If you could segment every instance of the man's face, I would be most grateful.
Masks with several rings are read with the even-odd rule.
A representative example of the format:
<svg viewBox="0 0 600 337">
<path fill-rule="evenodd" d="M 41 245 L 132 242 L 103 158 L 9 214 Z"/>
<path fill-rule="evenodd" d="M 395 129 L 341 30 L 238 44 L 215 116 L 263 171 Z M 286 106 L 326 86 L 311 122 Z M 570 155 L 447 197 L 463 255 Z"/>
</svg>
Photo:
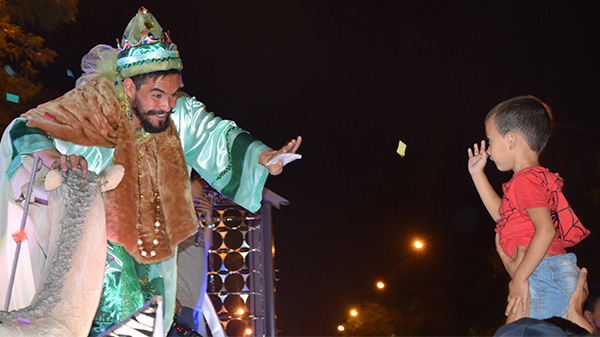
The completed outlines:
<svg viewBox="0 0 600 337">
<path fill-rule="evenodd" d="M 588 321 L 589 322 L 594 325 L 599 329 L 600 329 L 600 299 L 597 299 L 595 303 L 593 312 L 586 310 L 584 311 L 584 315 L 585 317 Z"/>
<path fill-rule="evenodd" d="M 135 91 L 135 95 L 132 99 L 131 107 L 133 111 L 133 116 L 132 121 L 136 127 L 143 127 L 146 132 L 156 133 L 164 131 L 168 127 L 169 116 L 176 104 L 177 98 L 177 94 L 180 88 L 180 82 L 179 75 L 175 74 L 171 74 L 155 79 L 150 79 Z"/>
</svg>

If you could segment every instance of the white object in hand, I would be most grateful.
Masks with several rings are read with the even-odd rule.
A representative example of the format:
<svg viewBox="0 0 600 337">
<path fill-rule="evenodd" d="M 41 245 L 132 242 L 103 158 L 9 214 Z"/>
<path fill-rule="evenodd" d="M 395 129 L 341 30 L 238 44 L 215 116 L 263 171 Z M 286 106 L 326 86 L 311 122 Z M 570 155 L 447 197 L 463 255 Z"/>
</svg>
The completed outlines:
<svg viewBox="0 0 600 337">
<path fill-rule="evenodd" d="M 282 161 L 284 165 L 284 166 L 289 163 L 298 159 L 300 159 L 303 157 L 299 154 L 285 153 L 278 155 L 272 159 L 267 163 L 267 166 L 277 163 L 278 161 Z"/>
</svg>

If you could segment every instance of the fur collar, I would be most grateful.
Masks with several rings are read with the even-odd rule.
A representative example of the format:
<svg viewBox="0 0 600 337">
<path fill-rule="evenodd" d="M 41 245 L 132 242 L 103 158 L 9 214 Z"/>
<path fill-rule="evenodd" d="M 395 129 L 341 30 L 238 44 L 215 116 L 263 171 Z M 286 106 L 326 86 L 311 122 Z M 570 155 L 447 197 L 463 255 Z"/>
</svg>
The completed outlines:
<svg viewBox="0 0 600 337">
<path fill-rule="evenodd" d="M 197 230 L 198 221 L 194 209 L 191 193 L 189 176 L 180 140 L 172 120 L 169 120 L 169 127 L 164 132 L 153 134 L 138 143 L 135 139 L 133 127 L 112 91 L 106 78 L 98 77 L 80 88 L 75 89 L 61 97 L 29 111 L 24 116 L 29 119 L 28 126 L 41 129 L 54 138 L 81 145 L 92 146 L 115 147 L 113 163 L 125 166 L 125 176 L 117 188 L 105 193 L 105 202 L 108 240 L 120 245 L 140 263 L 158 262 L 172 257 L 175 251 L 174 247 Z M 142 256 L 140 246 L 148 253 L 155 250 L 156 256 Z M 154 226 L 157 219 L 160 225 Z M 161 203 L 157 206 L 158 197 Z M 158 192 L 157 198 L 153 193 Z M 152 243 L 156 239 L 158 244 Z"/>
</svg>

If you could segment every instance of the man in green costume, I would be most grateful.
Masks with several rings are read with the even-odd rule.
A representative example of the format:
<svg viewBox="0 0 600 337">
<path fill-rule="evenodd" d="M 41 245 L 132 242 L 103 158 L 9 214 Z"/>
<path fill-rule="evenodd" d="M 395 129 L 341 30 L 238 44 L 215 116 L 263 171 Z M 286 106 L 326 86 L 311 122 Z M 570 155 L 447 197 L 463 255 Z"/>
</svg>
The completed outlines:
<svg viewBox="0 0 600 337">
<path fill-rule="evenodd" d="M 282 172 L 286 157 L 293 157 L 301 142 L 301 137 L 292 140 L 278 150 L 271 149 L 236 126 L 234 122 L 222 119 L 206 111 L 204 105 L 180 91 L 182 63 L 176 46 L 151 13 L 142 7 L 127 26 L 117 50 L 105 45 L 96 46 L 83 59 L 82 66 L 85 73 L 79 80 L 76 88 L 58 99 L 31 110 L 11 123 L 2 139 L 0 169 L 3 174 L 0 189 L 13 174 L 26 154 L 38 155 L 48 168 L 77 169 L 99 171 L 114 163 L 125 166 L 125 175 L 120 185 L 114 190 L 105 194 L 108 243 L 107 261 L 102 296 L 90 333 L 96 336 L 137 310 L 154 295 L 163 295 L 165 335 L 172 321 L 175 300 L 177 244 L 197 230 L 197 220 L 190 191 L 189 170 L 193 167 L 215 188 L 238 204 L 253 212 L 260 207 L 263 187 L 268 174 L 278 175 Z M 0 252 L 3 248 L 8 218 L 0 216 Z M 8 200 L 6 192 L 0 191 L 0 214 L 7 214 L 1 209 Z"/>
</svg>

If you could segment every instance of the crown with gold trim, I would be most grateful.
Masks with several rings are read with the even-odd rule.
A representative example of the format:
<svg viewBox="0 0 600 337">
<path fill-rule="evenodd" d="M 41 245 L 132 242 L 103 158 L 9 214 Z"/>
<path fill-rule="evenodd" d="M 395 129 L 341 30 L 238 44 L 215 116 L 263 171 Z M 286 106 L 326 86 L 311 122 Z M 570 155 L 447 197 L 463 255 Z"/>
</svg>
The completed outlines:
<svg viewBox="0 0 600 337">
<path fill-rule="evenodd" d="M 117 68 L 118 75 L 122 79 L 145 73 L 175 69 L 181 70 L 183 66 L 177 47 L 171 40 L 167 31 L 164 31 L 154 16 L 145 8 L 141 7 L 138 12 L 129 23 L 126 28 L 121 41 L 117 40 L 118 53 Z"/>
</svg>

